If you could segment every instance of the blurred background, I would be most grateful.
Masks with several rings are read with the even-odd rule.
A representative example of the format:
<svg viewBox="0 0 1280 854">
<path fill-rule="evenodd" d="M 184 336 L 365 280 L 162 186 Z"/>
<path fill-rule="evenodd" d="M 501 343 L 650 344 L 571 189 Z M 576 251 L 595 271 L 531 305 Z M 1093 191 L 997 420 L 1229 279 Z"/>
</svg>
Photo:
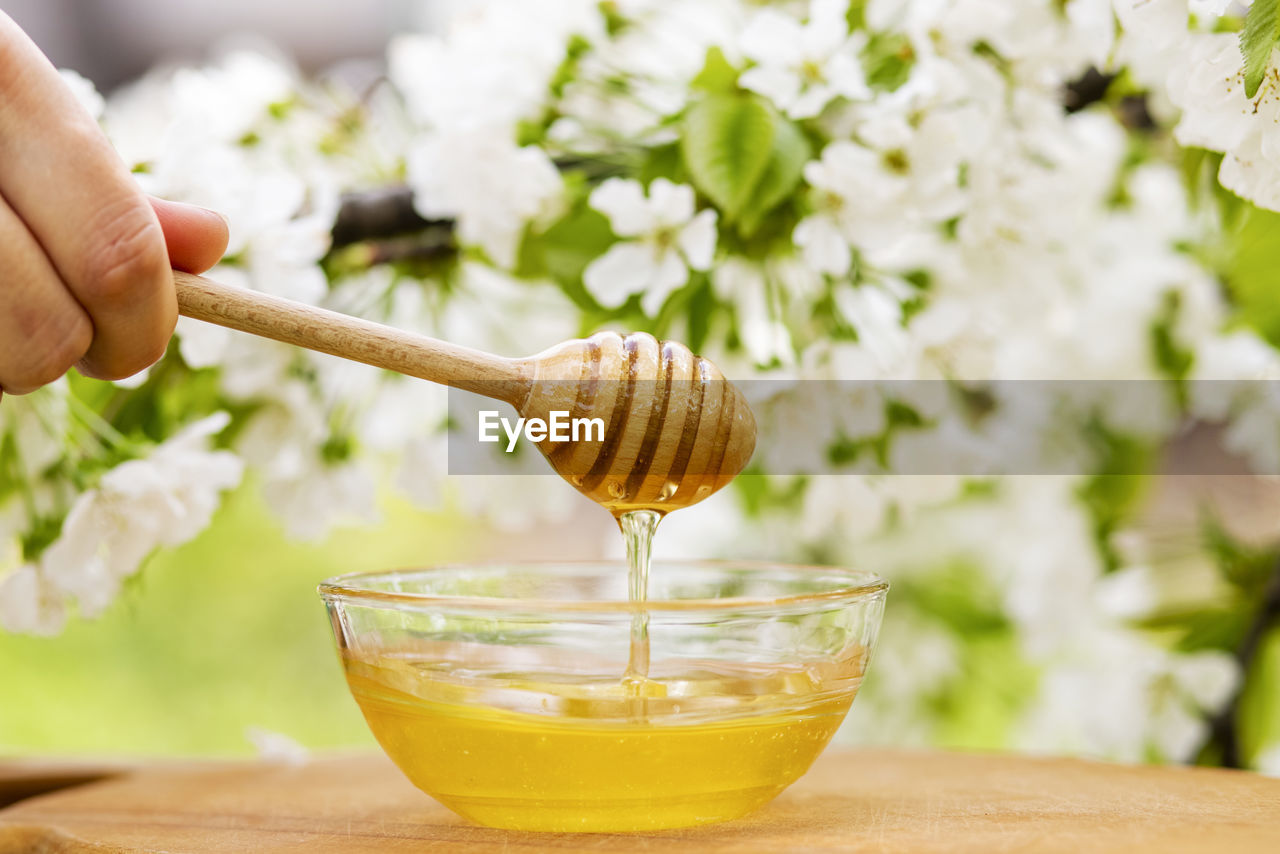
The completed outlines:
<svg viewBox="0 0 1280 854">
<path fill-rule="evenodd" d="M 1235 761 L 1280 771 L 1280 610 L 1280 563 L 1280 490 L 1275 479 L 1248 475 L 1239 455 L 1225 449 L 1222 425 L 1195 423 L 1157 438 L 1153 477 L 1103 476 L 1080 485 L 1044 485 L 1013 478 L 1003 494 L 979 486 L 960 491 L 980 507 L 936 510 L 928 506 L 927 487 L 888 487 L 892 500 L 869 496 L 849 478 L 840 478 L 843 492 L 745 485 L 740 495 L 719 494 L 684 522 L 673 518 L 659 540 L 659 550 L 685 557 L 697 552 L 801 561 L 862 563 L 893 578 L 880 664 L 869 675 L 865 699 L 858 699 L 841 738 L 862 742 L 1075 753 L 1129 759 L 1219 762 L 1228 748 Z M 288 535 L 273 503 L 284 503 L 250 472 L 245 484 L 229 495 L 209 528 L 187 544 L 155 553 L 142 572 L 128 579 L 122 596 L 97 620 L 72 620 L 57 637 L 0 634 L 0 754 L 151 755 L 249 755 L 256 750 L 254 733 L 273 732 L 315 749 L 373 745 L 340 673 L 324 611 L 314 588 L 320 580 L 339 573 L 495 558 L 570 559 L 620 554 L 621 544 L 611 520 L 564 488 L 547 493 L 569 502 L 544 519 L 528 508 L 545 500 L 538 490 L 508 494 L 491 488 L 468 500 L 448 500 L 428 511 L 388 488 L 377 493 L 375 517 L 306 543 Z M 174 63 L 207 63 L 228 45 L 251 45 L 287 58 L 308 75 L 336 68 L 359 89 L 385 72 L 387 40 L 407 31 L 440 32 L 466 0 L 423 2 L 417 0 L 187 0 L 177 3 L 154 0 L 7 0 L 2 6 L 60 67 L 76 69 L 107 94 L 154 68 Z M 496 320 L 509 331 L 514 317 L 545 331 L 547 344 L 562 336 L 557 322 L 572 311 L 571 326 L 674 324 L 674 338 L 697 333 L 734 351 L 748 370 L 795 366 L 770 348 L 789 334 L 795 338 L 795 356 L 807 346 L 835 351 L 845 341 L 896 352 L 901 342 L 875 324 L 883 319 L 883 303 L 862 303 L 826 292 L 784 262 L 760 274 L 762 296 L 754 302 L 739 297 L 749 289 L 694 275 L 688 291 L 659 317 L 645 317 L 632 302 L 609 314 L 582 289 L 583 266 L 614 239 L 602 217 L 584 209 L 587 184 L 611 172 L 605 169 L 580 180 L 580 195 L 565 227 L 538 233 L 550 242 L 537 273 L 561 279 L 560 302 L 524 311 L 521 303 Z M 1182 208 L 1156 193 L 1153 202 L 1125 184 L 1145 157 L 1185 177 L 1189 186 L 1202 188 L 1220 163 L 1200 150 L 1185 158 L 1168 139 L 1170 107 L 1157 95 L 1140 98 L 1142 82 L 1135 77 L 1075 76 L 1060 89 L 1042 85 L 1036 54 L 1053 55 L 1042 43 L 1028 39 L 1026 54 L 1015 57 L 1037 95 L 1053 106 L 1051 157 L 1062 157 L 1062 173 L 1093 176 L 1095 158 L 1113 158 L 1117 179 L 1063 180 L 1064 193 L 1095 191 L 1110 216 L 1158 220 L 1165 210 Z M 1160 304 L 1156 318 L 1126 316 L 1138 341 L 1152 346 L 1180 378 L 1189 371 L 1172 337 L 1179 305 L 1215 318 L 1215 329 L 1250 329 L 1262 342 L 1280 343 L 1280 291 L 1274 271 L 1280 268 L 1280 216 L 1233 199 L 1230 213 L 1212 227 L 1213 243 L 1186 253 L 1218 277 L 1204 286 L 1209 293 L 1220 287 L 1233 312 L 1225 321 L 1195 302 Z M 707 60 L 701 20 L 677 20 L 648 41 L 637 39 L 615 58 L 587 68 L 609 97 L 617 95 L 619 77 L 663 74 L 670 66 L 683 68 L 675 98 L 660 86 L 638 87 L 639 112 L 684 109 L 695 73 L 700 78 L 732 73 L 724 54 Z M 1119 338 L 1107 324 L 1132 306 L 1130 279 L 1139 276 L 1124 264 L 1131 250 L 1135 268 L 1145 259 L 1120 227 L 1087 263 L 1121 271 L 1098 287 L 1096 301 L 1085 306 L 1083 322 L 1060 337 L 1091 343 Z M 165 432 L 148 429 L 148 405 L 176 424 L 173 409 L 192 398 L 205 405 L 203 377 L 222 366 L 231 377 L 257 356 L 244 346 L 250 357 L 215 368 L 216 358 L 198 366 L 184 349 L 190 372 L 172 352 L 165 364 L 191 386 L 166 399 L 164 369 L 155 373 L 133 402 L 116 408 L 113 414 L 157 442 Z M 596 113 L 626 142 L 635 104 L 610 103 L 588 85 L 559 92 L 565 113 L 589 131 Z M 929 275 L 885 275 L 896 300 L 894 322 L 904 327 L 927 301 L 930 286 L 944 292 L 948 283 L 939 272 L 959 265 L 943 255 Z M 491 285 L 478 279 L 458 288 L 459 294 L 474 286 L 478 296 L 436 333 L 456 336 L 489 334 L 492 349 L 510 352 L 536 349 L 477 327 L 486 307 L 505 306 L 483 289 Z M 510 88 L 519 72 L 507 80 L 482 78 L 473 90 L 459 85 L 457 103 L 402 86 L 423 113 L 469 108 L 468 98 Z M 1002 272 L 984 268 L 985 248 L 966 258 L 981 283 L 1004 276 L 1018 289 L 1030 268 L 1041 274 L 1039 255 L 1019 256 Z M 913 56 L 905 39 L 877 38 L 871 49 L 886 79 L 900 86 L 907 74 L 891 62 Z M 289 158 L 288 146 L 258 146 L 260 125 L 217 142 L 237 155 Z M 329 298 L 345 297 L 347 271 L 322 250 L 296 267 L 323 266 L 332 286 Z M 451 61 L 483 70 L 485 63 L 499 64 L 510 46 L 498 40 L 492 56 L 430 53 L 431 62 Z M 1066 124 L 1082 104 L 1106 113 L 1120 142 L 1082 120 L 1083 130 Z M 789 237 L 808 200 L 796 189 L 797 204 L 780 208 L 785 256 L 794 254 Z M 317 442 L 317 481 L 327 475 L 329 463 L 347 461 L 329 442 Z M 1055 236 L 1061 223 L 1039 221 L 1015 205 L 1010 220 Z M 660 136 L 650 168 L 669 168 L 676 148 L 669 138 Z M 902 171 L 902 151 L 894 149 L 875 155 L 875 168 Z M 378 145 L 350 131 L 360 153 L 384 167 Z M 726 228 L 719 238 L 726 251 L 749 255 L 750 241 L 738 241 Z M 938 207 L 941 224 L 955 239 L 959 217 L 943 203 Z M 855 258 L 855 276 L 876 277 L 878 259 Z M 697 317 L 704 302 L 718 319 L 735 318 L 707 330 Z M 1070 225 L 1085 230 L 1098 211 L 1082 206 Z M 74 382 L 73 390 L 95 405 L 106 395 Z M 341 485 L 307 503 L 342 503 Z M 1090 367 L 1086 359 L 1053 356 L 1066 370 Z M 253 438 L 253 430 L 238 422 L 230 442 Z M 1182 250 L 1189 239 L 1159 233 L 1159 240 Z M 877 524 L 889 528 L 905 519 L 906 523 L 882 538 L 870 538 Z M 552 151 L 557 143 L 547 127 L 535 142 Z M 1023 327 L 1050 322 L 1037 306 Z M 609 3 L 608 8 L 646 9 L 659 3 Z M 257 411 L 247 407 L 234 416 L 256 426 Z M 404 164 L 372 174 L 403 179 Z M 1134 446 L 1115 440 L 1106 450 L 1134 454 Z M 395 138 L 386 144 L 399 158 L 409 143 Z M 1077 210 L 1050 199 L 1031 208 Z M 886 243 L 874 232 L 860 249 L 870 256 L 872 245 Z M 285 100 L 261 105 L 274 121 Z M 261 405 L 267 411 L 277 390 L 268 382 Z M 284 448 L 296 434 L 281 430 L 273 439 Z M 587 249 L 570 243 L 581 232 L 594 241 Z M 892 213 L 895 199 L 866 196 Z M 780 290 L 797 293 L 789 316 Z M 322 387 L 329 378 L 305 373 L 303 381 Z M 391 306 L 382 319 L 400 323 L 399 306 Z M 139 157 L 134 170 L 145 175 L 153 164 Z M 848 364 L 863 369 L 871 362 L 859 353 Z M 297 380 L 295 365 L 280 369 L 279 376 Z M 304 114 L 298 136 L 315 131 Z M 917 213 L 908 206 L 893 214 L 908 220 Z M 305 207 L 286 211 L 286 217 L 305 218 Z M 977 74 L 975 87 L 1000 85 Z M 1053 629 L 1049 642 L 1036 631 L 1043 624 Z M 685 35 L 698 44 L 691 53 L 682 47 Z M 127 101 L 115 119 L 131 118 Z M 776 5 L 803 12 L 803 2 Z M 482 178 L 473 181 L 478 196 L 486 188 Z M 304 477 L 295 493 L 314 488 Z M 213 204 L 196 191 L 188 200 Z M 1056 624 L 1079 618 L 1079 639 L 1073 625 Z M 411 403 L 404 404 L 408 420 L 415 416 Z M 1205 195 L 1227 195 L 1216 185 Z M 372 281 L 359 286 L 386 287 L 386 282 Z M 302 418 L 285 426 L 299 432 Z M 983 149 L 970 140 L 948 141 Z M 1202 476 L 1187 476 L 1186 471 L 1213 472 Z M 400 126 L 388 120 L 391 137 Z M 521 41 L 517 20 L 513 45 Z M 451 90 L 452 78 L 436 89 Z M 152 127 L 142 121 L 139 137 Z M 745 4 L 752 11 L 770 4 Z M 1063 66 L 1081 64 L 1075 56 Z M 374 97 L 370 113 L 381 108 Z"/>
<path fill-rule="evenodd" d="M 431 14 L 446 15 L 449 3 L 423 5 L 401 0 L 284 0 L 267 4 L 250 0 L 196 0 L 172 4 L 161 0 L 9 0 L 3 7 L 59 67 L 75 68 L 106 92 L 163 62 L 207 58 L 211 46 L 227 39 L 246 39 L 273 44 L 311 72 L 351 60 L 377 63 L 390 35 L 415 25 L 432 25 Z"/>
<path fill-rule="evenodd" d="M 531 533 L 506 533 L 463 511 L 426 513 L 390 496 L 383 504 L 384 522 L 344 532 L 320 543 L 301 545 L 286 535 L 253 486 L 246 486 L 228 503 L 209 532 L 183 548 L 157 556 L 117 608 L 100 621 L 78 623 L 54 640 L 0 634 L 0 724 L 0 752 L 121 755 L 251 754 L 255 748 L 247 734 L 254 728 L 279 733 L 316 748 L 373 743 L 342 679 L 316 583 L 335 574 L 456 561 L 492 559 L 586 559 L 617 550 L 613 523 L 597 512 Z M 201 62 L 231 44 L 277 51 L 311 73 L 336 69 L 360 80 L 382 72 L 386 43 L 397 31 L 438 29 L 464 0 L 280 0 L 266 4 L 257 0 L 7 0 L 3 7 L 59 67 L 75 69 L 106 93 L 160 64 Z"/>
</svg>

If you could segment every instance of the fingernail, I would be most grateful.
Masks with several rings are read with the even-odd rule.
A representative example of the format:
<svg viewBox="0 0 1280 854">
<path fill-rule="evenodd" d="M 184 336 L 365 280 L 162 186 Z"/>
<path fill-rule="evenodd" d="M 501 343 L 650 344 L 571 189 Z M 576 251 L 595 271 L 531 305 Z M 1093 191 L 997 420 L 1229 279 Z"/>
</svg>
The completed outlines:
<svg viewBox="0 0 1280 854">
<path fill-rule="evenodd" d="M 161 204 L 176 207 L 183 207 L 194 210 L 214 216 L 222 220 L 225 227 L 230 225 L 228 218 L 223 214 L 218 211 L 199 205 L 187 202 L 158 199 Z"/>
<path fill-rule="evenodd" d="M 229 218 L 221 212 L 208 208 L 200 207 L 200 209 L 219 218 L 223 223 L 229 230 L 230 224 Z"/>
</svg>

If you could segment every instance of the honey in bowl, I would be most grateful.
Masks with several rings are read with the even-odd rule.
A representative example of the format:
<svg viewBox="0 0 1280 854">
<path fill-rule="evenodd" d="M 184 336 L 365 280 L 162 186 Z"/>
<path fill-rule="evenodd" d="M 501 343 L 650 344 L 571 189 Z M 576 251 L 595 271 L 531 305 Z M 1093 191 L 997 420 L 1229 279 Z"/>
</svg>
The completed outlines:
<svg viewBox="0 0 1280 854">
<path fill-rule="evenodd" d="M 334 580 L 325 590 L 351 690 L 383 749 L 416 785 L 462 816 L 493 827 L 547 831 L 641 831 L 722 821 L 743 815 L 765 803 L 806 771 L 841 723 L 860 684 L 880 619 L 885 585 L 867 573 L 818 568 L 721 564 L 656 564 L 647 605 L 650 661 L 644 677 L 622 678 L 633 658 L 630 628 L 639 607 L 627 601 L 620 564 L 534 565 L 457 567 Z"/>
<path fill-rule="evenodd" d="M 811 568 L 696 565 L 663 568 L 654 599 L 650 560 L 653 537 L 664 514 L 697 503 L 729 483 L 745 467 L 754 446 L 755 423 L 742 395 L 711 365 L 683 347 L 646 336 L 603 334 L 540 354 L 523 401 L 511 400 L 524 416 L 561 411 L 601 418 L 608 426 L 601 442 L 539 447 L 559 474 L 614 515 L 625 538 L 627 567 L 467 567 L 336 580 L 323 586 L 352 692 L 380 745 L 415 784 L 460 815 L 491 827 L 545 831 L 636 831 L 689 826 L 736 818 L 767 802 L 806 771 L 839 727 L 861 681 L 879 623 L 885 585 L 869 574 Z"/>
<path fill-rule="evenodd" d="M 805 772 L 837 729 L 849 705 L 849 698 L 839 698 L 785 712 L 766 713 L 726 722 L 659 724 L 594 712 L 590 696 L 562 697 L 576 713 L 573 717 L 515 713 L 429 700 L 388 687 L 397 677 L 386 671 L 413 664 L 387 661 L 382 668 L 350 667 L 350 686 L 380 744 L 417 786 L 462 816 L 485 825 L 529 831 L 636 831 L 686 826 L 740 817 L 765 803 Z M 709 691 L 724 690 L 709 679 L 702 687 Z M 429 680 L 420 690 L 432 691 Z"/>
</svg>

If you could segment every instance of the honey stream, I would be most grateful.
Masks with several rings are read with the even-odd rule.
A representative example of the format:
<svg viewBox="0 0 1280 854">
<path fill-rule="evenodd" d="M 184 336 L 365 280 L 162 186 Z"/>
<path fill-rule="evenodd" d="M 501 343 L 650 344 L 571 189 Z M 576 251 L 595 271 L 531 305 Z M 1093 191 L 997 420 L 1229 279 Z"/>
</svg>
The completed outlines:
<svg viewBox="0 0 1280 854">
<path fill-rule="evenodd" d="M 637 606 L 632 616 L 628 664 L 622 680 L 632 697 L 643 697 L 648 680 L 650 656 L 648 630 L 649 615 L 644 606 L 647 600 L 649 574 L 653 536 L 662 517 L 658 512 L 651 510 L 635 510 L 618 516 L 618 523 L 623 533 L 626 549 L 628 572 L 628 601 Z"/>
</svg>

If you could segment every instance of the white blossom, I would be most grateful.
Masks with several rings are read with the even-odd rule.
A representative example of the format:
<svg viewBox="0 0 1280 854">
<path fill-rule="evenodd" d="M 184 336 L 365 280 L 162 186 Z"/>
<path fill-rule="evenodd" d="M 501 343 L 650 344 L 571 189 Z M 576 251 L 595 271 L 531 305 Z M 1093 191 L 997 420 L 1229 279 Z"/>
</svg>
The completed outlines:
<svg viewBox="0 0 1280 854">
<path fill-rule="evenodd" d="M 1110 616 L 1120 618 L 1140 618 L 1149 615 L 1159 600 L 1158 584 L 1151 567 L 1143 564 L 1126 567 L 1103 578 L 1098 585 L 1097 596 L 1100 609 Z"/>
<path fill-rule="evenodd" d="M 1218 176 L 1223 186 L 1263 207 L 1280 210 L 1280 146 L 1273 128 L 1280 119 L 1280 89 L 1272 72 L 1263 79 L 1260 89 L 1252 99 L 1245 97 L 1242 60 L 1235 33 L 1204 33 L 1190 38 L 1185 58 L 1170 75 L 1169 97 L 1183 111 L 1174 136 L 1184 145 L 1198 146 L 1225 153 Z M 1280 54 L 1273 48 L 1269 67 L 1276 69 Z"/>
<path fill-rule="evenodd" d="M 44 576 L 36 565 L 27 564 L 4 576 L 0 576 L 0 628 L 7 632 L 51 636 L 60 632 L 66 620 L 66 610 L 63 595 Z"/>
<path fill-rule="evenodd" d="M 767 97 L 794 119 L 816 116 L 834 98 L 864 99 L 871 96 L 857 55 L 866 40 L 862 33 L 850 35 L 846 17 L 849 0 L 812 0 L 807 23 L 801 24 L 784 12 L 768 8 L 759 12 L 743 32 L 740 50 L 756 64 L 741 75 L 740 84 Z"/>
<path fill-rule="evenodd" d="M 852 259 L 851 245 L 859 248 L 878 264 L 894 264 L 894 256 L 906 255 L 918 264 L 920 253 L 916 228 L 943 222 L 961 212 L 966 197 L 959 185 L 960 165 L 968 153 L 977 117 L 971 110 L 937 111 L 916 119 L 914 128 L 899 108 L 866 115 L 857 122 L 858 133 L 867 144 L 841 140 L 825 146 L 820 158 L 805 165 L 804 180 L 812 188 L 815 211 L 797 226 L 793 237 L 811 267 L 839 277 L 849 272 Z"/>
<path fill-rule="evenodd" d="M 25 566 L 5 580 L 9 613 L 4 621 L 11 630 L 48 633 L 60 627 L 66 601 L 75 601 L 82 616 L 98 615 L 116 598 L 122 581 L 133 573 L 156 547 L 181 545 L 208 527 L 222 492 L 239 484 L 243 467 L 241 461 L 229 452 L 207 450 L 208 439 L 226 426 L 229 417 L 222 413 L 193 424 L 142 458 L 126 461 L 104 475 L 96 488 L 81 494 L 69 512 L 57 540 L 43 553 L 38 563 Z"/>
<path fill-rule="evenodd" d="M 559 116 L 547 132 L 554 145 L 562 145 L 572 151 L 608 150 L 621 140 L 659 142 L 674 140 L 675 134 L 663 121 L 683 110 L 688 100 L 690 82 L 703 67 L 709 48 L 725 49 L 734 43 L 744 10 L 739 0 L 702 0 L 696 4 L 643 1 L 618 3 L 614 7 L 626 22 L 609 40 L 607 51 L 591 52 L 580 59 L 575 77 L 567 82 L 555 109 Z"/>
<path fill-rule="evenodd" d="M 203 68 L 182 68 L 173 77 L 170 102 L 173 110 L 171 132 L 176 135 L 210 135 L 224 142 L 236 142 L 249 132 L 272 105 L 282 103 L 292 94 L 296 81 L 296 72 L 281 61 L 255 50 L 236 50 L 227 54 L 216 64 Z"/>
<path fill-rule="evenodd" d="M 42 473 L 59 460 L 65 452 L 63 444 L 73 428 L 67 379 L 63 378 L 19 399 L 7 395 L 0 404 L 0 436 L 8 434 L 23 452 L 17 456 L 14 476 L 26 482 L 36 482 Z"/>
<path fill-rule="evenodd" d="M 290 536 L 301 541 L 319 541 L 337 524 L 374 524 L 381 518 L 377 508 L 376 482 L 367 468 L 355 463 L 341 463 L 330 465 L 313 465 L 294 477 L 269 479 L 263 486 L 264 497 L 279 516 Z"/>
<path fill-rule="evenodd" d="M 560 175 L 544 150 L 532 147 L 518 147 L 490 130 L 444 131 L 424 137 L 409 154 L 409 180 L 419 212 L 426 218 L 456 217 L 461 241 L 481 246 L 499 266 L 512 267 L 522 232 L 527 224 L 552 212 L 562 190 Z"/>
<path fill-rule="evenodd" d="M 505 136 L 521 119 L 534 119 L 548 97 L 551 78 L 566 56 L 566 45 L 570 35 L 595 36 L 603 29 L 597 4 L 585 0 L 547 0 L 539 3 L 535 13 L 521 0 L 470 3 L 451 20 L 445 36 L 410 34 L 394 38 L 389 49 L 390 76 L 407 99 L 414 118 L 425 127 L 441 131 L 486 128 Z"/>
<path fill-rule="evenodd" d="M 715 268 L 712 275 L 712 282 L 718 294 L 733 304 L 739 332 L 754 362 L 760 366 L 775 363 L 786 365 L 794 362 L 795 356 L 789 331 L 781 318 L 781 309 L 778 303 L 778 287 L 764 269 L 737 258 L 729 258 Z"/>
<path fill-rule="evenodd" d="M 310 760 L 310 751 L 296 740 L 284 734 L 259 727 L 248 727 L 245 732 L 246 739 L 253 747 L 259 760 L 266 763 L 296 767 L 306 765 Z"/>
<path fill-rule="evenodd" d="M 1260 752 L 1254 759 L 1253 766 L 1259 773 L 1272 777 L 1280 777 L 1280 743 L 1274 743 Z"/>
<path fill-rule="evenodd" d="M 591 194 L 590 205 L 608 216 L 614 233 L 624 238 L 586 268 L 584 282 L 589 292 L 605 307 L 617 307 L 633 294 L 642 293 L 641 306 L 646 313 L 654 315 L 671 293 L 687 283 L 690 269 L 701 271 L 709 268 L 714 256 L 716 241 L 716 212 L 710 209 L 695 213 L 693 188 L 660 178 L 653 181 L 647 195 L 641 183 L 632 180 L 608 179 Z"/>
</svg>

